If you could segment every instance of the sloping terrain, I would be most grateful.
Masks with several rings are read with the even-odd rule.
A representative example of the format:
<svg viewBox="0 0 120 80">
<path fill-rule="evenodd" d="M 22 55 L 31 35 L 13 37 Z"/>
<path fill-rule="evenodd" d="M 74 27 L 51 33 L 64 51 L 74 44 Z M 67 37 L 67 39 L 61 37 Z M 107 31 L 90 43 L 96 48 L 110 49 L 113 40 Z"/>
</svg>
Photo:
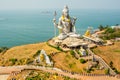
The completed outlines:
<svg viewBox="0 0 120 80">
<path fill-rule="evenodd" d="M 5 54 L 0 54 L 0 66 L 6 66 L 21 65 L 25 65 L 30 62 L 33 61 L 34 61 L 35 58 L 33 57 L 36 53 L 39 49 L 40 50 L 44 49 L 48 55 L 54 53 L 56 54 L 53 56 L 51 56 L 52 59 L 54 63 L 54 67 L 55 67 L 65 70 L 72 72 L 85 73 L 87 72 L 83 70 L 88 66 L 89 63 L 87 62 L 84 64 L 80 63 L 80 61 L 76 59 L 69 53 L 71 52 L 65 52 L 59 51 L 56 49 L 52 47 L 48 46 L 46 42 L 41 42 L 43 43 L 30 44 L 26 45 L 18 46 L 11 48 L 4 53 Z M 104 70 L 95 70 L 90 73 L 93 73 L 104 74 Z"/>
<path fill-rule="evenodd" d="M 94 53 L 100 56 L 101 56 L 109 65 L 112 60 L 113 64 L 113 67 L 117 68 L 120 72 L 120 42 L 115 42 L 115 44 L 110 46 L 100 46 L 94 49 L 93 48 Z"/>
</svg>

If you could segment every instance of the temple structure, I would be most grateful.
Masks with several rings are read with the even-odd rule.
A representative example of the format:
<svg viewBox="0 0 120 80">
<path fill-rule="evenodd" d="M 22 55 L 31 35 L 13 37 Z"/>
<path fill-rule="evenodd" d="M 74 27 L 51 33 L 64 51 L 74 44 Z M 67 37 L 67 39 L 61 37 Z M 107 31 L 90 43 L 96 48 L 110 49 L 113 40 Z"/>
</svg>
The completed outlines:
<svg viewBox="0 0 120 80">
<path fill-rule="evenodd" d="M 91 33 L 91 31 L 88 27 L 88 29 L 83 36 L 85 41 L 92 43 L 98 44 L 100 44 L 98 45 L 103 44 L 103 40 L 99 38 L 98 34 L 96 33 Z"/>
<path fill-rule="evenodd" d="M 85 50 L 82 46 L 81 49 L 78 51 L 80 52 L 82 56 L 86 56 L 87 55 Z"/>
<path fill-rule="evenodd" d="M 55 27 L 55 37 L 50 41 L 48 42 L 52 45 L 62 47 L 64 49 L 69 49 L 80 48 L 82 46 L 86 46 L 87 44 L 82 40 L 84 39 L 80 39 L 81 36 L 76 31 L 75 23 L 77 18 L 75 17 L 71 17 L 69 14 L 69 10 L 68 6 L 64 6 L 64 10 L 63 8 L 62 13 L 61 17 L 60 17 L 58 22 L 56 22 L 56 17 L 57 13 L 55 12 L 54 16 L 53 23 Z M 57 37 L 56 34 L 57 29 L 56 31 L 57 28 L 59 32 L 59 34 Z"/>
<path fill-rule="evenodd" d="M 76 30 L 75 23 L 77 19 L 78 18 L 72 17 L 69 15 L 69 10 L 68 6 L 64 6 L 64 10 L 63 8 L 62 13 L 61 17 L 60 17 L 58 22 L 56 22 L 56 17 L 57 13 L 55 12 L 54 16 L 53 23 L 55 27 L 55 37 L 50 41 L 50 45 L 51 44 L 54 46 L 58 46 L 64 49 L 74 49 L 78 48 L 76 49 L 81 49 L 81 47 L 85 48 L 89 47 L 93 47 L 97 45 L 102 45 L 103 43 L 103 41 L 99 38 L 97 33 L 93 33 L 92 31 L 92 27 L 89 27 L 88 29 L 82 37 L 84 38 L 81 38 L 80 34 L 78 34 Z M 57 28 L 59 32 L 59 34 L 57 37 L 56 33 L 57 29 L 56 31 Z M 84 52 L 86 51 L 81 50 L 83 54 L 84 56 L 85 54 Z"/>
</svg>

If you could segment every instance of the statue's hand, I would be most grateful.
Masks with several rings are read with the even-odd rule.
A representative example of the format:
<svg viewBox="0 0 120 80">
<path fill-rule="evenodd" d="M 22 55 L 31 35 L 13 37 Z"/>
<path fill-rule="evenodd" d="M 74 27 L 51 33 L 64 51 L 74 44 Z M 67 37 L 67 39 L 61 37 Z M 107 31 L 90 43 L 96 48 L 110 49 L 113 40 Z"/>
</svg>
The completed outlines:
<svg viewBox="0 0 120 80">
<path fill-rule="evenodd" d="M 53 19 L 54 24 L 56 21 L 56 19 Z"/>
<path fill-rule="evenodd" d="M 76 21 L 78 19 L 75 17 L 72 18 Z"/>
<path fill-rule="evenodd" d="M 62 29 L 62 27 L 60 26 L 58 26 L 58 29 Z"/>
</svg>

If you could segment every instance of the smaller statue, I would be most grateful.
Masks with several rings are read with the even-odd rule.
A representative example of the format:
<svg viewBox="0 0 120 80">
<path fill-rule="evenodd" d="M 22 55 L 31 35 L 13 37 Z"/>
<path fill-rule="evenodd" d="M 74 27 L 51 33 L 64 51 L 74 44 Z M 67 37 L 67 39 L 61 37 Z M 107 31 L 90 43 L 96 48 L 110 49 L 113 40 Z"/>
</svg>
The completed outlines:
<svg viewBox="0 0 120 80">
<path fill-rule="evenodd" d="M 43 66 L 43 64 L 51 66 L 53 65 L 53 62 L 51 62 L 49 57 L 45 51 L 45 50 L 42 49 L 40 52 L 40 53 L 37 57 L 37 61 L 36 59 L 37 63 L 38 63 L 42 64 Z"/>
<path fill-rule="evenodd" d="M 69 10 L 68 6 L 65 6 L 62 12 L 62 15 L 59 19 L 59 21 L 57 25 L 56 20 L 54 17 L 53 21 L 55 26 L 59 29 L 59 33 L 60 33 L 58 37 L 60 39 L 64 39 L 70 35 L 72 33 L 76 34 L 74 33 L 76 33 L 75 26 L 75 24 L 76 18 L 71 18 L 69 15 Z M 55 16 L 56 16 L 56 11 L 54 15 Z"/>
<path fill-rule="evenodd" d="M 43 62 L 45 61 L 45 58 L 44 54 L 40 54 L 40 61 Z"/>
</svg>

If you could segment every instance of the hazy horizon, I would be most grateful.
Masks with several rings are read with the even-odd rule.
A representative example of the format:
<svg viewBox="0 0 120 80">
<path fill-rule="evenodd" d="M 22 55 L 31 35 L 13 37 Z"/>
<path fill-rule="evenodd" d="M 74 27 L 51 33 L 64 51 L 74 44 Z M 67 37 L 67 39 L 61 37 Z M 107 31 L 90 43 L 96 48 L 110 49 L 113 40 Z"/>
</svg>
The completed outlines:
<svg viewBox="0 0 120 80">
<path fill-rule="evenodd" d="M 112 1 L 108 0 L 83 0 L 85 1 L 81 0 L 55 0 L 51 1 L 47 0 L 0 0 L 0 10 L 32 10 L 47 9 L 62 9 L 64 5 L 68 5 L 70 9 L 94 9 L 103 10 L 101 9 L 105 10 L 103 9 L 112 10 L 110 9 L 115 10 L 113 9 L 118 10 L 120 9 L 119 5 L 120 1 L 120 0 L 113 0 L 115 1 L 111 0 Z"/>
</svg>

